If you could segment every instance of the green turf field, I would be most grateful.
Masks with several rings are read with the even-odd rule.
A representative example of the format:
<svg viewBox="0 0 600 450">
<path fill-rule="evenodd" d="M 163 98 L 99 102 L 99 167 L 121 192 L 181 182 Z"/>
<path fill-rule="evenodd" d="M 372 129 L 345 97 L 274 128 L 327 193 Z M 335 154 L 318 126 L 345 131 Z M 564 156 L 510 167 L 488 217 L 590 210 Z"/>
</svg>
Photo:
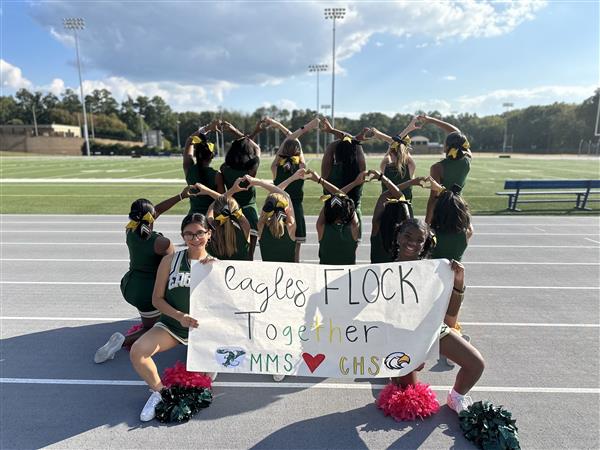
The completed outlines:
<svg viewBox="0 0 600 450">
<path fill-rule="evenodd" d="M 184 183 L 180 157 L 160 158 L 92 157 L 11 156 L 4 151 L 0 156 L 0 179 L 38 179 L 47 178 L 65 180 L 58 183 L 19 183 L 7 181 L 0 183 L 0 213 L 24 213 L 57 214 L 61 213 L 102 214 L 126 214 L 133 199 L 145 197 L 156 203 L 179 192 Z M 474 214 L 497 214 L 506 213 L 507 198 L 493 195 L 502 190 L 505 179 L 598 179 L 600 166 L 598 159 L 570 157 L 560 158 L 535 158 L 515 157 L 504 159 L 489 155 L 475 155 L 464 194 Z M 599 214 L 598 203 L 589 203 L 595 211 L 589 212 L 574 211 L 572 203 L 538 204 L 523 204 L 521 214 Z M 67 180 L 74 179 L 154 179 L 181 180 L 181 184 L 174 183 L 166 184 L 127 184 L 117 181 L 105 184 L 91 182 L 77 183 Z M 320 186 L 308 181 L 305 185 L 305 214 L 317 214 L 320 209 Z M 375 182 L 366 184 L 363 199 L 363 213 L 369 215 L 380 192 L 380 184 Z M 429 191 L 415 187 L 413 198 L 415 214 L 423 215 Z M 429 166 L 440 157 L 417 157 L 417 177 L 428 174 Z M 258 177 L 271 179 L 270 168 L 270 158 L 263 158 Z M 187 202 L 182 202 L 169 212 L 183 215 L 187 210 Z M 369 168 L 379 167 L 380 157 L 368 158 Z M 309 158 L 309 167 L 320 170 L 320 160 Z M 259 205 L 264 197 L 264 192 L 259 191 Z M 216 159 L 213 166 L 218 167 L 222 162 Z"/>
</svg>

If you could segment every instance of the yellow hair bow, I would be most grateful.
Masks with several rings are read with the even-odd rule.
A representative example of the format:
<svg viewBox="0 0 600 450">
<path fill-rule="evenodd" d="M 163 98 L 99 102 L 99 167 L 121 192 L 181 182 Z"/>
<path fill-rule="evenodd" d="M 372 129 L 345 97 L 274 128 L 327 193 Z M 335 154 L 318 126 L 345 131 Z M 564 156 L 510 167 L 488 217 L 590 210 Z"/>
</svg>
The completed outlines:
<svg viewBox="0 0 600 450">
<path fill-rule="evenodd" d="M 342 140 L 343 142 L 347 142 L 352 143 L 352 138 L 350 136 L 346 135 L 345 135 Z"/>
<path fill-rule="evenodd" d="M 396 203 L 405 202 L 407 201 L 404 195 L 402 193 L 400 197 L 401 198 L 387 198 L 385 202 L 384 201 L 384 205 L 386 205 L 390 203 Z"/>
<path fill-rule="evenodd" d="M 199 136 L 195 135 L 196 136 L 192 136 L 192 138 L 191 143 L 195 145 L 195 144 L 199 144 L 205 141 Z M 210 142 L 207 142 L 207 147 L 211 153 L 214 153 L 215 146 L 214 143 Z"/>
<path fill-rule="evenodd" d="M 295 165 L 298 165 L 300 162 L 300 157 L 298 156 L 293 156 L 289 157 L 282 157 L 279 162 L 280 167 L 281 166 L 284 166 L 288 161 Z"/>
<path fill-rule="evenodd" d="M 215 217 L 215 220 L 221 225 L 228 221 L 231 217 L 232 216 L 237 219 L 239 219 L 243 214 L 241 208 L 239 208 L 230 213 L 228 209 L 224 209 L 222 213 Z"/>
<path fill-rule="evenodd" d="M 265 213 L 266 217 L 270 217 L 274 214 L 276 210 L 283 210 L 288 207 L 288 202 L 279 200 L 271 211 L 262 211 Z"/>
<path fill-rule="evenodd" d="M 456 148 L 452 148 L 448 151 L 447 155 L 449 158 L 456 159 L 458 155 L 458 149 Z"/>
<path fill-rule="evenodd" d="M 143 221 L 148 222 L 146 223 L 151 224 L 154 222 L 154 218 L 152 214 L 148 212 L 142 217 L 141 221 L 130 220 L 130 222 L 126 225 L 126 229 L 136 229 L 140 222 Z"/>
<path fill-rule="evenodd" d="M 469 141 L 465 139 L 465 141 L 462 146 L 465 150 L 470 150 L 470 145 Z"/>
</svg>

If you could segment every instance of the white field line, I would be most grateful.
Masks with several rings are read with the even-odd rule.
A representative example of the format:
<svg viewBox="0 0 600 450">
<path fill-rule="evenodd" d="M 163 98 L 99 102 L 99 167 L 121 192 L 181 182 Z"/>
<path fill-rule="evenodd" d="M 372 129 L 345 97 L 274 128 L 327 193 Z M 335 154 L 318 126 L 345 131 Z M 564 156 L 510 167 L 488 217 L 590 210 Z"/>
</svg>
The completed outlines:
<svg viewBox="0 0 600 450">
<path fill-rule="evenodd" d="M 518 265 L 532 265 L 537 266 L 552 265 L 565 266 L 563 265 L 584 266 L 596 266 L 600 265 L 600 262 L 529 262 L 517 261 L 511 262 L 477 261 L 465 262 L 464 260 L 461 264 L 468 265 L 509 265 L 513 266 Z M 82 262 L 86 263 L 105 262 L 129 262 L 129 259 L 94 259 L 72 258 L 0 258 L 0 261 L 27 262 Z M 316 259 L 310 259 L 306 260 L 302 260 L 301 263 L 314 263 L 320 261 Z M 371 262 L 367 260 L 357 260 L 357 263 L 362 264 L 368 264 Z M 259 260 L 254 260 L 257 262 L 262 262 Z"/>
<path fill-rule="evenodd" d="M 380 383 L 332 383 L 306 382 L 302 383 L 278 382 L 214 382 L 213 387 L 234 388 L 250 388 L 309 389 L 337 389 L 360 390 L 371 390 L 375 388 L 382 389 L 387 385 Z M 0 384 L 25 384 L 106 386 L 146 386 L 146 383 L 140 380 L 106 380 L 90 379 L 86 380 L 78 379 L 49 379 L 27 378 L 0 378 Z M 575 388 L 541 387 L 475 386 L 470 391 L 477 392 L 535 393 L 574 394 L 600 394 L 600 388 Z M 452 386 L 429 386 L 436 391 L 448 391 Z"/>
<path fill-rule="evenodd" d="M 84 245 L 94 246 L 95 245 L 117 245 L 124 246 L 125 242 L 77 242 L 73 241 L 69 242 L 10 242 L 0 241 L 0 245 L 59 245 L 63 246 Z M 570 246 L 558 245 L 554 246 L 538 245 L 483 245 L 471 244 L 468 248 L 508 248 L 512 249 L 519 248 L 548 248 L 571 249 L 600 249 L 600 246 Z M 301 245 L 304 246 L 316 247 L 320 244 L 305 243 Z M 358 247 L 370 247 L 369 243 L 361 243 Z"/>
<path fill-rule="evenodd" d="M 85 184 L 111 184 L 116 183 L 137 184 L 141 183 L 160 184 L 175 184 L 182 185 L 186 183 L 182 178 L 172 179 L 139 178 L 0 178 L 0 184 L 7 184 L 11 183 L 18 184 L 39 184 L 62 183 Z M 172 170 L 167 171 L 171 172 Z"/>
<path fill-rule="evenodd" d="M 474 285 L 468 285 L 469 289 L 516 289 L 520 290 L 529 289 L 565 290 L 600 290 L 600 286 L 527 286 L 495 285 L 484 286 Z M 117 282 L 91 281 L 89 282 L 85 281 L 19 281 L 1 280 L 0 284 L 13 285 L 121 285 Z"/>
<path fill-rule="evenodd" d="M 594 239 L 584 238 L 585 239 L 591 242 L 595 243 L 600 244 L 600 241 L 592 240 Z"/>
<path fill-rule="evenodd" d="M 595 236 L 600 235 L 600 229 L 598 232 L 590 233 L 484 233 L 476 233 L 475 236 L 491 235 L 496 236 L 536 236 L 540 237 L 545 236 Z M 124 234 L 124 229 L 120 230 L 44 230 L 43 233 L 57 233 L 80 234 L 102 234 L 119 233 Z M 13 230 L 1 229 L 1 233 L 30 233 L 32 230 Z M 179 233 L 179 228 L 174 228 L 162 227 L 160 231 L 164 232 Z M 306 235 L 316 235 L 317 231 L 307 231 Z M 113 196 L 107 195 L 107 197 L 115 197 Z M 600 243 L 596 241 L 591 241 Z"/>
<path fill-rule="evenodd" d="M 61 322 L 120 322 L 124 321 L 131 322 L 139 322 L 139 318 L 134 318 L 116 317 L 112 318 L 94 317 L 63 317 L 23 316 L 1 316 L 0 320 L 9 321 L 38 321 Z M 502 327 L 537 327 L 560 328 L 600 328 L 600 324 L 593 324 L 587 323 L 583 324 L 569 323 L 537 323 L 499 322 L 461 322 L 462 325 L 489 327 L 487 326 Z"/>
</svg>

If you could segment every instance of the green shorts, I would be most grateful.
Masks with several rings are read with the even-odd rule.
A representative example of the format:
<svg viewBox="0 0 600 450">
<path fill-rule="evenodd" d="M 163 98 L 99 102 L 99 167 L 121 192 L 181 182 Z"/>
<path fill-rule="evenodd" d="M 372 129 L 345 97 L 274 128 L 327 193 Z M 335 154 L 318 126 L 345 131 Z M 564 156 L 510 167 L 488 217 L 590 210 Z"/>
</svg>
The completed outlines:
<svg viewBox="0 0 600 450">
<path fill-rule="evenodd" d="M 258 212 L 255 203 L 253 203 L 242 207 L 242 211 L 244 215 L 248 221 L 251 229 L 250 234 L 252 236 L 258 236 L 257 226 L 259 218 L 258 217 Z"/>
<path fill-rule="evenodd" d="M 301 243 L 306 242 L 306 226 L 304 213 L 302 200 L 292 200 L 292 204 L 296 223 L 296 242 Z"/>
<path fill-rule="evenodd" d="M 150 273 L 134 271 L 128 271 L 123 277 L 120 284 L 121 291 L 124 298 L 128 303 L 137 308 L 141 317 L 146 318 L 155 318 L 160 316 L 160 312 L 152 305 L 152 295 L 154 287 L 155 275 Z"/>
</svg>

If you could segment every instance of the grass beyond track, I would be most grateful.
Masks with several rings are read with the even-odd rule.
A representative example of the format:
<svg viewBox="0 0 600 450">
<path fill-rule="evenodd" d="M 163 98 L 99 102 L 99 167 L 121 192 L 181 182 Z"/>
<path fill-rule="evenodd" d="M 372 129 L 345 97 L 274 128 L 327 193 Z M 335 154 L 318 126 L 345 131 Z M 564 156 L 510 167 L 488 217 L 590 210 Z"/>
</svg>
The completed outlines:
<svg viewBox="0 0 600 450">
<path fill-rule="evenodd" d="M 0 213 L 63 214 L 71 213 L 90 214 L 126 214 L 133 199 L 144 197 L 156 203 L 179 192 L 184 185 L 181 157 L 161 158 L 91 157 L 11 156 L 3 151 L 0 158 Z M 500 159 L 496 156 L 475 154 L 464 194 L 474 214 L 506 214 L 507 197 L 496 196 L 494 192 L 501 191 L 505 179 L 599 179 L 599 159 L 570 157 L 559 158 L 525 157 L 514 156 L 509 159 Z M 524 204 L 522 214 L 599 214 L 598 203 L 589 204 L 595 211 L 583 212 L 573 210 L 574 203 L 534 204 Z M 305 214 L 318 215 L 321 205 L 318 199 L 321 193 L 318 185 L 309 181 L 305 185 Z M 380 183 L 366 183 L 363 198 L 363 214 L 370 214 L 380 191 Z M 413 196 L 414 214 L 423 215 L 429 191 L 415 187 Z M 416 156 L 417 176 L 427 175 L 430 167 L 439 157 Z M 271 157 L 263 157 L 258 177 L 271 179 L 270 166 Z M 174 180 L 170 183 L 158 184 L 153 182 L 129 184 L 118 179 L 149 179 Z M 188 202 L 183 202 L 172 209 L 169 213 L 181 215 L 188 211 Z M 368 168 L 378 168 L 381 156 L 368 157 Z M 309 167 L 320 170 L 320 159 L 309 159 Z M 35 182 L 35 180 L 48 178 L 61 180 L 55 183 Z M 108 183 L 93 182 L 100 179 L 117 179 Z M 258 204 L 262 204 L 264 193 L 260 189 Z M 223 160 L 214 160 L 213 166 L 218 167 Z M 85 183 L 72 179 L 86 179 Z M 27 184 L 20 181 L 28 178 Z M 17 178 L 19 182 L 8 181 Z"/>
</svg>

